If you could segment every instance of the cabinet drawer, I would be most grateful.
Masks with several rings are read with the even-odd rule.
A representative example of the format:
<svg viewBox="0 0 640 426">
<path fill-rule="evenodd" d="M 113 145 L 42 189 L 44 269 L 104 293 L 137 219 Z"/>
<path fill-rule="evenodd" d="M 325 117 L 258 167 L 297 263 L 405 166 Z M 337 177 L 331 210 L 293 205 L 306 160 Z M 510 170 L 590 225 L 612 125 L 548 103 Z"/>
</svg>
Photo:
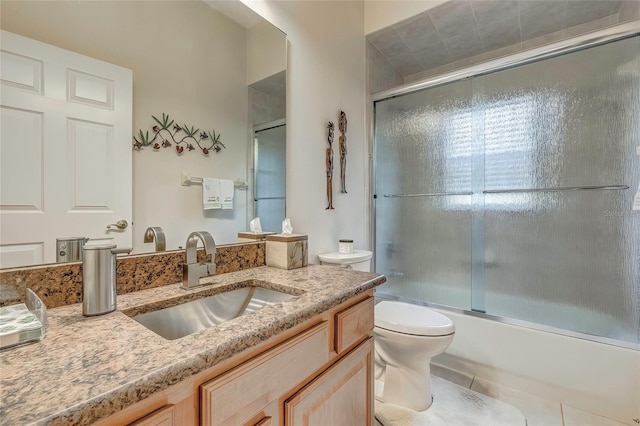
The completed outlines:
<svg viewBox="0 0 640 426">
<path fill-rule="evenodd" d="M 174 426 L 174 405 L 167 405 L 130 424 L 130 426 Z"/>
<path fill-rule="evenodd" d="M 265 417 L 257 423 L 256 422 L 255 426 L 271 426 L 273 425 L 272 421 L 272 417 Z"/>
<path fill-rule="evenodd" d="M 201 420 L 203 425 L 243 425 L 250 420 L 265 407 L 306 379 L 329 361 L 329 349 L 327 344 L 329 337 L 329 325 L 325 321 L 245 363 L 225 374 L 206 383 L 201 386 Z"/>
<path fill-rule="evenodd" d="M 374 325 L 374 301 L 372 296 L 340 312 L 335 315 L 335 349 L 338 354 L 355 343 L 361 340 L 369 335 L 373 329 Z"/>
</svg>

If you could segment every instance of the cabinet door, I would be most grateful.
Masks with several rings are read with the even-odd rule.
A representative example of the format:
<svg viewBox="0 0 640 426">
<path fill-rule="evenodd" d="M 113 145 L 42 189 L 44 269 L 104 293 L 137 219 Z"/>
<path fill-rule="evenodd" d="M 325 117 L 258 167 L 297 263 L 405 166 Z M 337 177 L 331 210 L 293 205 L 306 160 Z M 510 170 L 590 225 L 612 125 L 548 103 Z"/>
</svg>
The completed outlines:
<svg viewBox="0 0 640 426">
<path fill-rule="evenodd" d="M 206 383 L 201 386 L 201 424 L 212 426 L 230 426 L 245 425 L 263 410 L 324 366 L 329 360 L 329 350 L 328 346 L 329 326 L 327 322 L 323 322 L 300 334 L 261 355 L 248 361 L 227 373 Z"/>
<path fill-rule="evenodd" d="M 285 402 L 285 426 L 341 426 L 368 425 L 372 424 L 373 414 L 373 384 L 372 379 L 373 357 L 373 338 L 369 338 L 346 356 L 309 384 Z"/>
</svg>

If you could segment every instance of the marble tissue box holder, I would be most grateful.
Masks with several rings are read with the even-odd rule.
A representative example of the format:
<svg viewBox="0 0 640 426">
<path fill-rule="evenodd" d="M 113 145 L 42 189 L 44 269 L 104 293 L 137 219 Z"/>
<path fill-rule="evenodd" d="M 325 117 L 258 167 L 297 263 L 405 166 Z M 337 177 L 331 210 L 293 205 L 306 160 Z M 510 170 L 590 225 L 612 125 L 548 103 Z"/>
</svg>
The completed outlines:
<svg viewBox="0 0 640 426">
<path fill-rule="evenodd" d="M 238 242 L 256 242 L 265 241 L 267 236 L 275 234 L 275 232 L 253 232 L 247 231 L 249 232 L 240 232 L 237 234 Z"/>
<path fill-rule="evenodd" d="M 304 234 L 275 234 L 266 236 L 266 262 L 267 266 L 289 270 L 307 266 L 308 262 L 308 236 Z"/>
</svg>

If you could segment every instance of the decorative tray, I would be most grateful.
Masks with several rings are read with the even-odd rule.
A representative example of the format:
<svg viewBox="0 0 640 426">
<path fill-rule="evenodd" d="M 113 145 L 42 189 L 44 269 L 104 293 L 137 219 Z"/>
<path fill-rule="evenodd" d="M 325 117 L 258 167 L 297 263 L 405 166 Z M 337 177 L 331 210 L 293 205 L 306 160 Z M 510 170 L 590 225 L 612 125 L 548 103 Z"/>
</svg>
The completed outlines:
<svg viewBox="0 0 640 426">
<path fill-rule="evenodd" d="M 26 303 L 22 303 L 10 306 L 0 307 L 0 350 L 31 342 L 42 340 L 45 336 L 47 325 L 47 311 L 46 307 L 34 292 L 27 288 Z"/>
</svg>

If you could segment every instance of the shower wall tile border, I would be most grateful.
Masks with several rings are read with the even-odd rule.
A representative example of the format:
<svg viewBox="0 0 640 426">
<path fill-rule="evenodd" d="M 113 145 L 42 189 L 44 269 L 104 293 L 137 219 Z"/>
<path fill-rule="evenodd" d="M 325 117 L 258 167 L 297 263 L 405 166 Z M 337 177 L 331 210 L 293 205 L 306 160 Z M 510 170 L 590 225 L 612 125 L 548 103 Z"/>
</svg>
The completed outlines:
<svg viewBox="0 0 640 426">
<path fill-rule="evenodd" d="M 623 0 L 622 4 L 618 13 L 619 21 L 621 23 L 640 19 L 640 1 L 636 0 Z"/>
<path fill-rule="evenodd" d="M 14 268 L 0 271 L 0 306 L 22 303 L 26 300 L 26 288 L 31 288 L 41 299 L 48 309 L 82 302 L 82 262 L 63 263 L 20 268 Z M 127 256 L 117 258 L 116 270 L 117 280 L 117 294 L 123 294 L 177 283 L 182 280 L 182 264 L 185 260 L 184 250 Z M 265 242 L 258 242 L 218 246 L 216 254 L 216 275 L 253 268 L 265 265 Z M 204 250 L 200 249 L 197 254 L 200 261 L 205 259 Z"/>
<path fill-rule="evenodd" d="M 470 66 L 519 53 L 546 45 L 569 39 L 592 32 L 615 26 L 630 21 L 640 19 L 640 1 L 632 1 L 628 2 L 624 2 L 619 13 L 601 18 L 571 27 L 517 43 L 501 48 L 469 57 L 447 64 L 405 77 L 403 83 L 409 83 L 418 81 L 442 74 L 466 68 Z M 386 87 L 383 89 L 388 89 L 391 87 Z"/>
</svg>

